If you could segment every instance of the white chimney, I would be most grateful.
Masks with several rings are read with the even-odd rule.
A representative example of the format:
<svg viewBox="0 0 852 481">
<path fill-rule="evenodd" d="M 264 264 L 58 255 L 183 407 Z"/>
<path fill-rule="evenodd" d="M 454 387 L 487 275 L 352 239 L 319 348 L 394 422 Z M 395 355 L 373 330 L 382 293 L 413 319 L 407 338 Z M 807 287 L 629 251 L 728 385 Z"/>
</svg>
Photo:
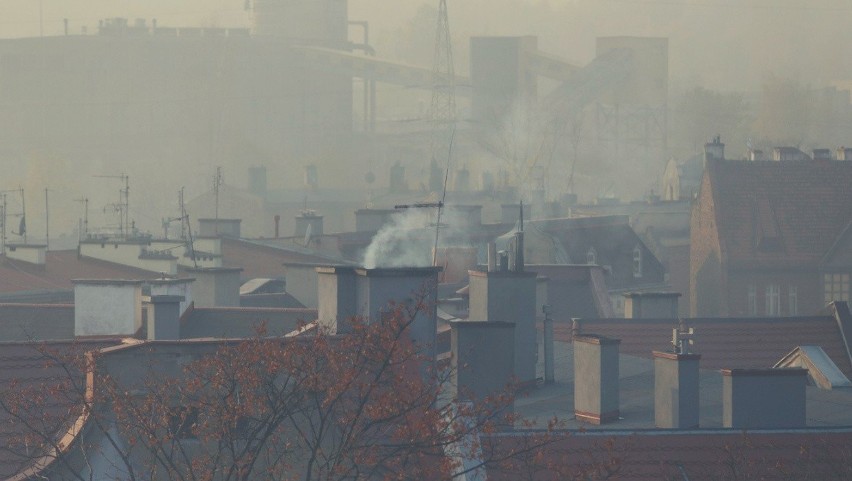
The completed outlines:
<svg viewBox="0 0 852 481">
<path fill-rule="evenodd" d="M 6 244 L 5 254 L 8 259 L 21 261 L 36 265 L 45 265 L 46 259 L 47 245 L 23 244 Z"/>
<path fill-rule="evenodd" d="M 71 280 L 74 285 L 75 315 L 75 336 L 131 336 L 136 334 L 142 326 L 142 280 Z"/>
</svg>

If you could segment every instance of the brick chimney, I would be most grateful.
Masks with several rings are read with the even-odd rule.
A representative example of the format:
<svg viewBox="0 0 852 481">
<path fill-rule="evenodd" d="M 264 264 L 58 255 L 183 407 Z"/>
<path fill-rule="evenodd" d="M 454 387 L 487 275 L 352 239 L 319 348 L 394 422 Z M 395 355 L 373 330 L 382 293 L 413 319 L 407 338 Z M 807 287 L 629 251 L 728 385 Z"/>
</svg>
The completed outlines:
<svg viewBox="0 0 852 481">
<path fill-rule="evenodd" d="M 617 421 L 620 415 L 619 404 L 619 350 L 620 340 L 593 335 L 583 335 L 573 338 L 574 362 L 574 410 L 575 416 L 578 420 L 594 424 L 603 424 Z"/>
<path fill-rule="evenodd" d="M 738 429 L 800 428 L 806 426 L 806 387 L 808 370 L 801 368 L 769 368 L 767 369 L 725 369 L 721 371 L 723 378 L 723 427 Z"/>
</svg>

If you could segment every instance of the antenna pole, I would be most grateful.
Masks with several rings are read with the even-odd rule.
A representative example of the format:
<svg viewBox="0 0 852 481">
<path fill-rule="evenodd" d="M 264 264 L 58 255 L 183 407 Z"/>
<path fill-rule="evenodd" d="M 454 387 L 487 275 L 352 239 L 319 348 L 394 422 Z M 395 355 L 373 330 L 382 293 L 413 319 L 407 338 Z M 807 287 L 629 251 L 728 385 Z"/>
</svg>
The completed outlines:
<svg viewBox="0 0 852 481">
<path fill-rule="evenodd" d="M 0 238 L 2 241 L 2 246 L 3 250 L 2 254 L 5 255 L 6 247 L 6 230 L 7 208 L 7 196 L 3 192 L 2 197 L 3 206 L 2 204 L 2 238 Z"/>
<path fill-rule="evenodd" d="M 26 216 L 25 197 L 25 193 L 23 188 L 21 186 L 20 191 L 22 202 L 22 224 L 26 227 Z M 25 227 L 22 233 L 24 244 L 27 244 L 27 233 Z"/>
<path fill-rule="evenodd" d="M 217 237 L 219 233 L 219 201 L 220 187 L 223 181 L 222 178 L 222 168 L 220 165 L 216 170 L 216 174 L 214 178 L 214 187 L 215 207 L 215 211 L 214 232 Z"/>
<path fill-rule="evenodd" d="M 45 217 L 46 239 L 46 250 L 49 250 L 49 207 L 48 194 L 48 190 L 49 189 L 45 188 Z"/>
<path fill-rule="evenodd" d="M 449 171 L 450 167 L 450 161 L 452 157 L 452 150 L 454 142 L 455 130 L 455 125 L 453 127 L 450 138 L 449 149 L 442 196 L 441 200 L 438 205 L 434 248 L 433 251 L 433 256 L 432 265 L 437 267 L 437 256 L 439 239 L 439 235 L 442 211 L 446 196 Z"/>
</svg>

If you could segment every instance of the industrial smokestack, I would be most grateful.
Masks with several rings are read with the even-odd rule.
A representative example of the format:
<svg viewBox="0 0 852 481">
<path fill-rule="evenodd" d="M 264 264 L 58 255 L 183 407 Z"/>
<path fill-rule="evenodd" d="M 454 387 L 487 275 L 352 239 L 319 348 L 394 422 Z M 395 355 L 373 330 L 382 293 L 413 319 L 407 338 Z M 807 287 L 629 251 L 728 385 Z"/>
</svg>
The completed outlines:
<svg viewBox="0 0 852 481">
<path fill-rule="evenodd" d="M 276 214 L 274 217 L 274 229 L 275 239 L 278 239 L 280 236 L 280 219 L 281 219 L 280 215 Z"/>
</svg>

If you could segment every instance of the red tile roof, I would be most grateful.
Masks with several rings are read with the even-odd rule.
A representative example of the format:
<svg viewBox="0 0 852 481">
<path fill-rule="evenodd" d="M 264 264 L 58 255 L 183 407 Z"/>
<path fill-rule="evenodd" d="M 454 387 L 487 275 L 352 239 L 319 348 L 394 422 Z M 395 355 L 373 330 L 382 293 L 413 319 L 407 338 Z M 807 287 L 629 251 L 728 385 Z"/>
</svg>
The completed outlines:
<svg viewBox="0 0 852 481">
<path fill-rule="evenodd" d="M 524 479 L 550 481 L 565 479 L 602 479 L 644 481 L 671 479 L 707 480 L 732 479 L 852 479 L 852 429 L 824 430 L 775 431 L 744 433 L 734 430 L 672 431 L 655 430 L 614 433 L 568 433 L 556 436 L 548 445 L 517 457 L 522 462 L 511 462 L 509 466 L 494 466 L 487 469 L 489 481 Z M 483 439 L 484 457 L 500 457 L 512 452 L 522 452 L 541 442 L 519 433 L 490 435 Z M 600 476 L 578 475 L 587 470 L 594 470 Z"/>
<path fill-rule="evenodd" d="M 0 293 L 27 291 L 73 289 L 71 280 L 76 278 L 105 279 L 153 279 L 159 277 L 157 273 L 85 257 L 79 257 L 76 250 L 47 251 L 45 266 L 3 258 L 0 262 Z"/>
<path fill-rule="evenodd" d="M 243 269 L 242 275 L 243 279 L 264 278 L 276 279 L 284 277 L 284 270 L 283 263 L 332 263 L 327 258 L 259 244 L 239 239 L 222 238 L 222 253 L 225 267 L 237 267 Z"/>
<path fill-rule="evenodd" d="M 727 261 L 740 267 L 816 265 L 833 244 L 852 217 L 852 162 L 776 161 L 730 161 L 721 160 L 708 162 L 707 169 L 716 209 L 716 223 Z M 768 242 L 767 249 L 756 248 L 759 242 Z"/>
<path fill-rule="evenodd" d="M 836 318 L 829 316 L 787 318 L 742 318 L 686 319 L 686 326 L 695 329 L 695 342 L 694 351 L 702 356 L 700 363 L 702 368 L 712 369 L 733 368 L 769 368 L 795 348 L 802 345 L 819 345 L 846 376 L 852 379 L 852 367 Z M 620 353 L 650 359 L 652 350 L 669 350 L 671 346 L 672 329 L 678 326 L 677 319 L 585 319 L 580 322 L 583 334 L 596 334 L 621 340 Z M 571 341 L 571 322 L 554 322 L 554 338 L 559 341 Z"/>
</svg>

